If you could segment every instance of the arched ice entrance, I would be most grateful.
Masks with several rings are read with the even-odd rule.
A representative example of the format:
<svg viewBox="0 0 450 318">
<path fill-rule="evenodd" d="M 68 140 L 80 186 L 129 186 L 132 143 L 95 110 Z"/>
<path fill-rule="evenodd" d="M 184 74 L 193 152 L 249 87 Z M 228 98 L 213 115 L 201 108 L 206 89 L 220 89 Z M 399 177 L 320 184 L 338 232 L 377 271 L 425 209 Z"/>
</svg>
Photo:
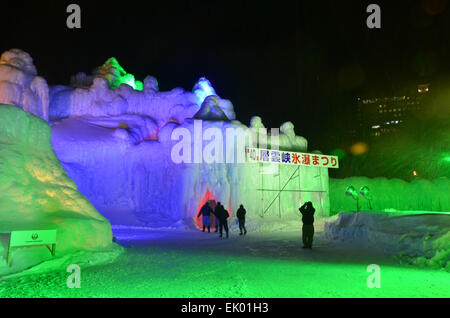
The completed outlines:
<svg viewBox="0 0 450 318">
<path fill-rule="evenodd" d="M 193 215 L 197 228 L 202 229 L 203 227 L 203 222 L 202 217 L 197 218 L 197 216 L 199 212 L 202 207 L 206 202 L 210 201 L 210 207 L 214 210 L 216 207 L 217 202 L 216 199 L 210 190 L 207 188 L 202 200 L 199 202 L 197 206 L 195 215 Z M 226 208 L 225 202 L 222 202 L 222 204 L 228 212 L 230 217 L 228 220 L 230 221 L 230 219 L 233 213 L 232 214 L 231 208 L 231 204 L 229 201 Z M 215 217 L 213 214 L 210 219 L 210 222 L 211 228 L 214 228 L 215 221 Z"/>
<path fill-rule="evenodd" d="M 203 229 L 203 217 L 197 217 L 198 214 L 200 210 L 206 202 L 210 201 L 210 207 L 214 210 L 216 206 L 216 202 L 214 197 L 208 188 L 203 198 L 199 203 L 196 210 L 195 219 L 196 224 L 199 229 Z M 212 227 L 214 227 L 215 218 L 213 214 L 210 219 L 211 228 Z"/>
</svg>

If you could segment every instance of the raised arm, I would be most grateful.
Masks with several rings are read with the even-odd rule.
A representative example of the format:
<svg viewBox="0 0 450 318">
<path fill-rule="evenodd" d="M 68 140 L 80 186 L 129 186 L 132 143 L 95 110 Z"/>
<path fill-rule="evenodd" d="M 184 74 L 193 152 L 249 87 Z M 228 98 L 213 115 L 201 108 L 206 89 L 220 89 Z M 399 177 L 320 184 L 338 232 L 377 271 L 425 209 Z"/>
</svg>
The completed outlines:
<svg viewBox="0 0 450 318">
<path fill-rule="evenodd" d="M 305 213 L 306 205 L 306 203 L 304 203 L 299 209 L 299 210 L 303 215 Z"/>
</svg>

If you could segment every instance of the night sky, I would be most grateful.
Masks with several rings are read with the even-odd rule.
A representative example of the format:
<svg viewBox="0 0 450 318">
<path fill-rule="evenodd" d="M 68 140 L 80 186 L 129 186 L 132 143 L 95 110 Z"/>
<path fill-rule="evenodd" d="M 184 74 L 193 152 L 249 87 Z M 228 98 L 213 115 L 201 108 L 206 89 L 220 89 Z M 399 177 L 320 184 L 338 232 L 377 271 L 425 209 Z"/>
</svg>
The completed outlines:
<svg viewBox="0 0 450 318">
<path fill-rule="evenodd" d="M 450 5 L 444 0 L 419 1 L 227 1 L 123 1 L 119 3 L 94 1 L 40 1 L 36 3 L 8 2 L 1 7 L 1 28 L 0 51 L 18 47 L 31 54 L 40 74 L 52 85 L 69 83 L 70 76 L 80 71 L 88 73 L 114 55 L 125 69 L 140 81 L 147 75 L 153 75 L 158 79 L 161 91 L 178 87 L 191 90 L 198 78 L 204 76 L 210 80 L 219 95 L 232 101 L 239 120 L 247 125 L 252 115 L 260 115 L 267 127 L 277 127 L 289 119 L 295 124 L 297 133 L 309 139 L 311 148 L 324 148 L 323 139 L 334 132 L 347 129 L 352 123 L 358 96 L 391 95 L 409 85 L 437 81 L 450 75 Z M 382 29 L 371 30 L 366 27 L 366 8 L 369 3 L 378 3 L 382 9 Z M 70 30 L 66 26 L 66 6 L 74 2 L 81 6 L 83 28 Z"/>
</svg>

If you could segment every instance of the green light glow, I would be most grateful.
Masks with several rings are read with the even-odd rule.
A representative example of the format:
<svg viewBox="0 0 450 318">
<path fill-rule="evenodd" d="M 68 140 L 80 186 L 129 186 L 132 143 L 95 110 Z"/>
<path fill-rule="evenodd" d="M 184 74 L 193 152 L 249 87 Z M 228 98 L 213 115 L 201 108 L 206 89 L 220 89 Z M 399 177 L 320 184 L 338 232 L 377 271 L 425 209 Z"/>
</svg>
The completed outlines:
<svg viewBox="0 0 450 318">
<path fill-rule="evenodd" d="M 110 85 L 110 89 L 116 89 L 122 84 L 127 84 L 135 90 L 142 91 L 143 89 L 143 83 L 136 80 L 133 74 L 127 73 L 119 63 L 116 58 L 112 57 L 106 61 L 103 65 L 96 70 L 96 75 L 107 79 Z"/>
<path fill-rule="evenodd" d="M 440 159 L 441 161 L 446 163 L 450 163 L 450 152 L 445 152 L 441 154 L 441 159 Z"/>
</svg>

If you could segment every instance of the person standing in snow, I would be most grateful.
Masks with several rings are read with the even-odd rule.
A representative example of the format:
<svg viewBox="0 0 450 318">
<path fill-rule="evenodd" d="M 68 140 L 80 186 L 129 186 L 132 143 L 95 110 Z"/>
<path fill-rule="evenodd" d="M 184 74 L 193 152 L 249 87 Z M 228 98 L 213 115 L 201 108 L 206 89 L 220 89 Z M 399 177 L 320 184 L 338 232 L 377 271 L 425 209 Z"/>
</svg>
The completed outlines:
<svg viewBox="0 0 450 318">
<path fill-rule="evenodd" d="M 313 238 L 314 234 L 314 216 L 315 210 L 312 204 L 312 202 L 308 201 L 301 207 L 299 209 L 302 215 L 302 223 L 303 221 L 302 234 L 303 244 L 304 244 L 303 248 L 307 248 L 312 249 Z"/>
<path fill-rule="evenodd" d="M 209 201 L 207 201 L 202 207 L 199 212 L 197 216 L 197 218 L 203 215 L 202 224 L 203 222 L 203 228 L 202 232 L 206 232 L 205 231 L 206 226 L 208 230 L 208 233 L 210 233 L 210 215 L 212 212 L 212 210 L 210 206 L 209 205 Z"/>
<path fill-rule="evenodd" d="M 217 214 L 216 215 L 216 211 L 220 211 L 218 210 L 217 209 L 218 205 L 216 205 L 216 207 L 213 212 L 214 218 L 215 233 L 217 233 L 219 229 L 219 218 Z"/>
<path fill-rule="evenodd" d="M 217 203 L 216 212 L 217 210 L 216 215 L 219 219 L 219 229 L 220 229 L 219 233 L 219 237 L 222 237 L 223 229 L 225 229 L 226 234 L 226 238 L 230 237 L 229 236 L 228 224 L 227 220 L 229 216 L 229 215 L 228 211 L 224 209 L 223 205 L 219 202 Z"/>
<path fill-rule="evenodd" d="M 239 226 L 240 231 L 240 235 L 246 235 L 247 232 L 245 226 L 245 219 L 246 211 L 242 204 L 241 204 L 238 210 L 236 215 L 237 215 Z"/>
<path fill-rule="evenodd" d="M 221 202 L 217 202 L 216 209 L 215 207 L 214 214 L 216 219 L 218 223 L 218 225 L 217 229 L 219 230 L 219 235 L 221 232 L 221 224 L 220 220 L 222 216 L 223 212 L 223 208 L 221 204 Z"/>
</svg>

